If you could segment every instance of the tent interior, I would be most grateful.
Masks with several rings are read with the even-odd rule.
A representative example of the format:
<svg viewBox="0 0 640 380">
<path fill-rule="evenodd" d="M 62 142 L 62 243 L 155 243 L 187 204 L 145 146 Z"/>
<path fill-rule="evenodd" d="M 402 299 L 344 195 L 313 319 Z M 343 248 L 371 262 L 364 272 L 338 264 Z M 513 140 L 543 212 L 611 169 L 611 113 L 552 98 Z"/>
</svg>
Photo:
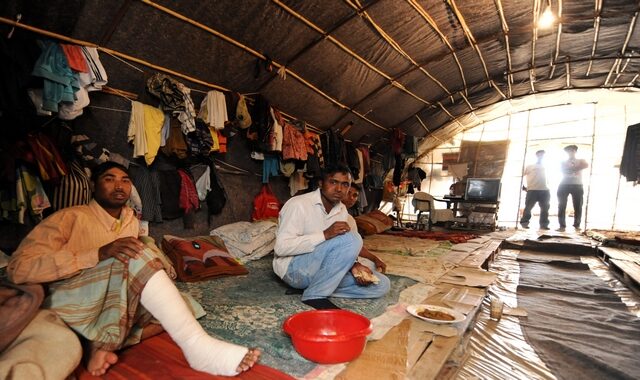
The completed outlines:
<svg viewBox="0 0 640 380">
<path fill-rule="evenodd" d="M 591 378 L 639 378 L 640 366 L 633 356 L 640 341 L 640 231 L 637 181 L 640 177 L 640 34 L 638 2 L 627 0 L 364 0 L 178 1 L 160 0 L 64 1 L 4 0 L 0 5 L 0 211 L 0 263 L 4 268 L 28 232 L 57 210 L 90 201 L 88 172 L 100 162 L 113 161 L 129 166 L 137 192 L 141 226 L 165 254 L 171 237 L 218 236 L 245 272 L 235 267 L 198 282 L 178 282 L 178 288 L 202 303 L 207 316 L 200 320 L 208 333 L 239 344 L 262 347 L 261 365 L 239 376 L 247 379 L 482 378 L 574 378 L 589 373 Z M 319 365 L 300 356 L 281 329 L 286 317 L 308 309 L 271 271 L 277 216 L 268 224 L 256 221 L 254 199 L 266 188 L 283 204 L 296 195 L 316 189 L 322 165 L 344 161 L 363 190 L 353 215 L 369 227 L 363 245 L 387 262 L 392 291 L 379 301 L 337 301 L 339 307 L 365 315 L 375 323 L 363 355 L 348 364 Z M 217 378 L 191 372 L 174 344 L 165 334 L 125 349 L 110 373 L 118 378 Z M 567 216 L 578 221 L 575 230 L 560 231 L 557 190 L 563 179 L 561 166 L 568 145 L 577 146 L 577 156 L 589 165 L 582 173 L 583 213 L 569 202 Z M 528 186 L 523 173 L 542 149 L 550 194 L 549 229 L 539 229 L 540 209 L 534 206 L 530 229 L 521 226 Z M 451 325 L 434 323 L 409 315 L 408 305 L 436 304 L 463 313 L 465 321 Z M 65 361 L 40 360 L 29 345 L 22 347 L 38 366 L 82 379 L 92 378 L 70 354 Z M 163 111 L 150 148 L 149 129 L 135 135 L 143 106 Z M 493 199 L 467 199 L 473 179 L 498 183 Z M 204 188 L 191 207 L 182 208 L 184 190 L 179 171 Z M 0 378 L 13 371 L 18 349 L 16 343 L 0 353 Z M 435 198 L 427 212 L 420 208 L 419 192 Z M 77 69 L 67 49 L 81 55 L 84 69 Z M 261 242 L 246 255 L 244 236 Z M 55 50 L 66 57 L 64 64 L 54 59 Z M 385 222 L 366 218 L 379 211 Z M 502 300 L 499 317 L 489 314 Z M 59 77 L 60 65 L 71 79 Z M 0 280 L 6 280 L 6 269 L 0 269 Z"/>
</svg>

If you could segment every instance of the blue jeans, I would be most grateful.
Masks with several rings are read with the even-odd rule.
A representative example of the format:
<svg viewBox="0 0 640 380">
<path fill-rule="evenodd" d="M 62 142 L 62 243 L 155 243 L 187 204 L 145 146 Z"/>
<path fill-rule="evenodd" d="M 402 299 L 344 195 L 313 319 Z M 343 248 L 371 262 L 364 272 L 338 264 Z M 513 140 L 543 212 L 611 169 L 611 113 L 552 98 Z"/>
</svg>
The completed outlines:
<svg viewBox="0 0 640 380">
<path fill-rule="evenodd" d="M 356 233 L 347 233 L 328 240 L 318 245 L 312 252 L 295 256 L 290 263 L 283 280 L 292 287 L 300 289 L 305 289 L 302 296 L 303 301 L 312 299 L 325 298 L 330 296 L 345 298 L 380 298 L 390 290 L 390 282 L 388 278 L 374 270 L 373 273 L 380 279 L 379 283 L 366 286 L 358 286 L 350 271 L 362 247 L 362 239 Z"/>
</svg>

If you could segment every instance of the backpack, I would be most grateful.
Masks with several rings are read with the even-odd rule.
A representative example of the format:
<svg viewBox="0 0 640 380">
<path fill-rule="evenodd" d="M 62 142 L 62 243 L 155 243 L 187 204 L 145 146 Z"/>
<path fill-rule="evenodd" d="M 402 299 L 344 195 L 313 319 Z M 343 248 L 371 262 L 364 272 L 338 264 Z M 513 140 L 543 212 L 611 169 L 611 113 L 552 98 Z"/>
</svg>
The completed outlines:
<svg viewBox="0 0 640 380">
<path fill-rule="evenodd" d="M 254 205 L 254 209 L 252 215 L 252 220 L 254 221 L 272 218 L 278 218 L 280 209 L 282 205 L 281 203 L 273 193 L 269 184 L 263 184 L 260 192 L 254 199 L 253 203 Z"/>
</svg>

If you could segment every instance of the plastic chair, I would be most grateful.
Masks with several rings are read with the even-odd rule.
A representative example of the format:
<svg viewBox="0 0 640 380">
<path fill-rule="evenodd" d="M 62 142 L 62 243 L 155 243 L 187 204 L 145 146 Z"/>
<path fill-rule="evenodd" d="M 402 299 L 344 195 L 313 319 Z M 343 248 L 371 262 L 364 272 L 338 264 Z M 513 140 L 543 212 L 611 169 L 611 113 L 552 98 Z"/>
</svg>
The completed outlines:
<svg viewBox="0 0 640 380">
<path fill-rule="evenodd" d="M 418 212 L 415 229 L 418 229 L 420 225 L 425 225 L 422 221 L 423 217 L 427 216 L 427 222 L 428 230 L 431 231 L 433 224 L 440 222 L 445 222 L 446 225 L 455 220 L 453 211 L 449 209 L 439 209 L 435 208 L 435 201 L 433 196 L 424 192 L 417 192 L 413 195 L 412 204 L 413 206 Z"/>
</svg>

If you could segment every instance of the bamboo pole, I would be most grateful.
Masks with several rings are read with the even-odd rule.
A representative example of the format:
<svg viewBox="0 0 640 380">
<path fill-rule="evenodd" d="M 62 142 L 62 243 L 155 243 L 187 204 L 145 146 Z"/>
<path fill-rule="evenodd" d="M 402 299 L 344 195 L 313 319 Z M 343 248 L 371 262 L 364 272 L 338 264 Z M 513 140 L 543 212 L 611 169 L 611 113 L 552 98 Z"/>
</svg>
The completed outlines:
<svg viewBox="0 0 640 380">
<path fill-rule="evenodd" d="M 303 16 L 298 13 L 288 6 L 279 0 L 270 0 L 275 4 L 300 21 L 318 33 L 324 36 L 325 39 L 331 42 L 346 53 L 382 77 L 389 81 L 388 85 L 392 86 L 398 89 L 419 101 L 430 106 L 431 103 L 408 89 L 388 74 L 379 69 L 344 44 L 339 40 Z"/>
<path fill-rule="evenodd" d="M 548 79 L 552 79 L 554 74 L 559 54 L 561 36 L 562 34 L 562 0 L 558 0 L 558 23 L 556 37 L 555 47 L 554 51 L 554 55 L 550 62 L 551 69 L 549 75 Z"/>
<path fill-rule="evenodd" d="M 455 50 L 450 43 L 445 35 L 440 29 L 435 21 L 422 6 L 415 0 L 406 0 L 423 18 L 427 23 L 436 33 L 444 44 L 445 44 L 451 53 L 456 63 L 463 85 L 463 92 L 464 90 L 463 98 L 466 102 L 470 109 L 473 110 L 473 107 L 466 97 L 468 94 L 468 89 L 465 76 L 464 71 L 458 58 Z"/>
<path fill-rule="evenodd" d="M 593 121 L 592 126 L 591 157 L 589 177 L 589 184 L 587 188 L 586 196 L 584 198 L 585 202 L 584 225 L 584 230 L 586 231 L 588 224 L 589 199 L 590 195 L 591 183 L 592 181 L 594 168 L 593 167 L 595 147 L 595 139 L 596 121 L 596 117 L 597 105 L 595 102 L 593 105 Z M 574 210 L 574 216 L 576 211 Z"/>
<path fill-rule="evenodd" d="M 260 59 L 266 60 L 266 56 L 259 52 L 208 26 L 196 21 L 173 10 L 149 0 L 139 0 L 142 2 L 160 11 L 209 33 L 238 48 Z M 342 109 L 347 110 L 377 128 L 388 132 L 389 129 L 369 119 L 364 115 L 340 102 L 324 92 L 292 70 L 275 61 L 271 61 L 272 65 L 279 69 L 283 68 L 287 74 L 294 78 L 304 85 L 323 97 L 333 104 Z"/>
<path fill-rule="evenodd" d="M 521 169 L 521 173 L 524 173 L 529 142 L 529 136 L 530 122 L 531 110 L 528 110 L 527 119 L 527 126 L 525 138 L 525 146 L 522 163 Z M 522 188 L 524 181 L 524 177 L 522 174 L 521 176 L 518 203 L 516 219 L 515 223 L 516 229 L 520 218 L 520 212 L 522 193 Z"/>
</svg>

